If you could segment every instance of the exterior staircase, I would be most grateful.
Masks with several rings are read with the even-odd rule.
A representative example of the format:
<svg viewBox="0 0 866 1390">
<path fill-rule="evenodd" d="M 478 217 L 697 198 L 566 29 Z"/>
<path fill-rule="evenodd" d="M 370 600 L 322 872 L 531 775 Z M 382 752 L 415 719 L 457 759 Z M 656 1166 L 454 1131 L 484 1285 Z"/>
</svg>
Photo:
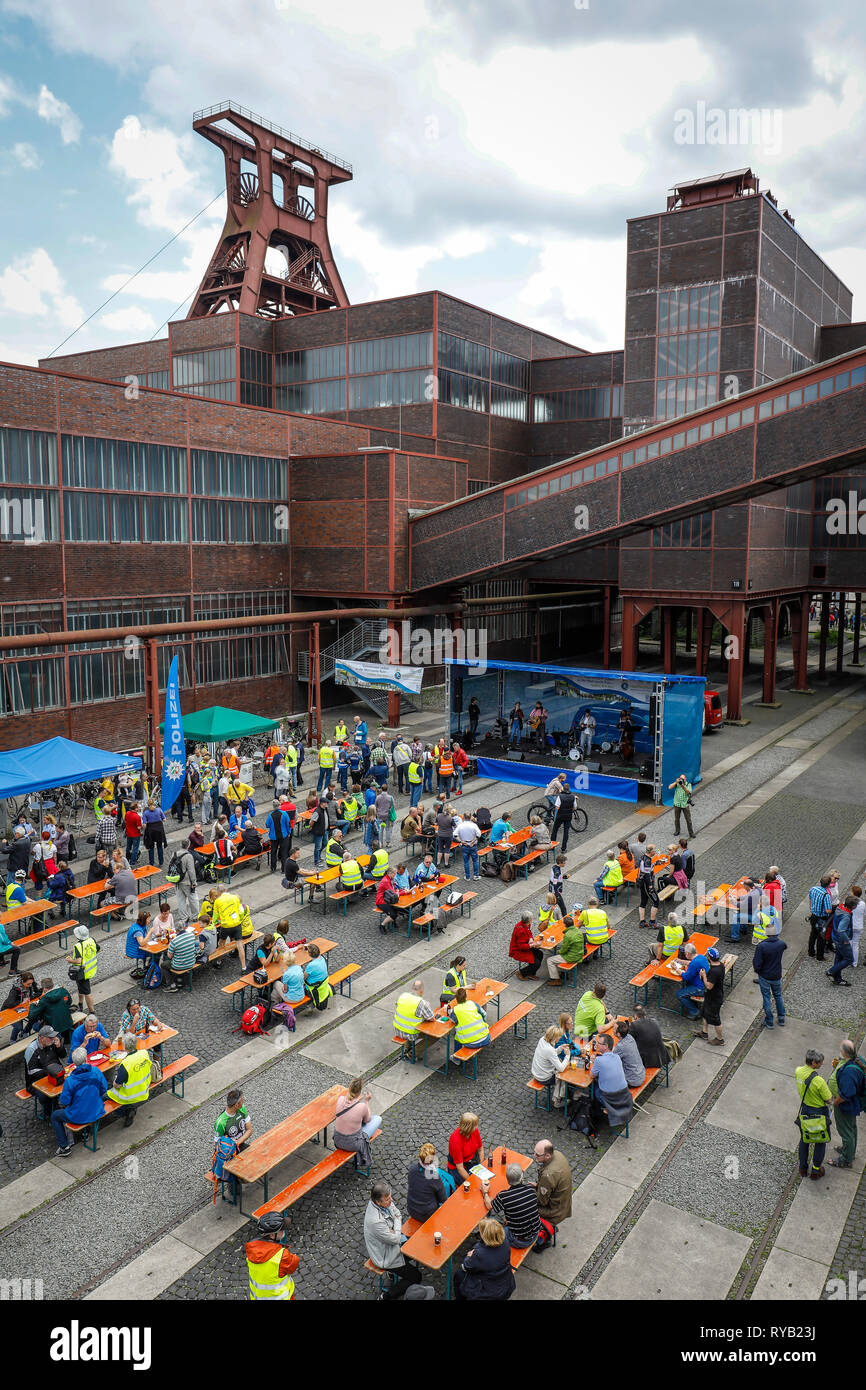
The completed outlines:
<svg viewBox="0 0 866 1390">
<path fill-rule="evenodd" d="M 333 643 L 320 650 L 320 678 L 323 681 L 334 677 L 336 659 L 361 660 L 370 659 L 377 660 L 381 645 L 382 619 L 362 621 Z M 388 692 L 347 686 L 364 703 L 372 709 L 382 718 L 387 718 Z M 309 653 L 301 650 L 298 654 L 298 680 L 309 681 Z M 405 694 L 401 692 L 401 709 L 408 714 L 423 708 Z"/>
</svg>

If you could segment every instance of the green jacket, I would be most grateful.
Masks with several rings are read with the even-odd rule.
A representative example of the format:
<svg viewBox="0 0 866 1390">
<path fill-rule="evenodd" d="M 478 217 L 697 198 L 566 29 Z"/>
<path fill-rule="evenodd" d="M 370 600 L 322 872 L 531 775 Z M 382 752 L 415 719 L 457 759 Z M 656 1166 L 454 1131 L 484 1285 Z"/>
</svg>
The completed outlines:
<svg viewBox="0 0 866 1390">
<path fill-rule="evenodd" d="M 27 1018 L 33 1023 L 44 1023 L 52 1027 L 59 1033 L 68 1032 L 73 1026 L 73 1022 L 71 1009 L 72 1001 L 70 994 L 64 987 L 58 986 L 49 991 L 31 1005 Z"/>
<path fill-rule="evenodd" d="M 569 963 L 580 962 L 585 956 L 585 938 L 583 932 L 576 924 L 572 924 L 564 933 L 561 943 L 559 953 L 563 960 Z"/>
</svg>

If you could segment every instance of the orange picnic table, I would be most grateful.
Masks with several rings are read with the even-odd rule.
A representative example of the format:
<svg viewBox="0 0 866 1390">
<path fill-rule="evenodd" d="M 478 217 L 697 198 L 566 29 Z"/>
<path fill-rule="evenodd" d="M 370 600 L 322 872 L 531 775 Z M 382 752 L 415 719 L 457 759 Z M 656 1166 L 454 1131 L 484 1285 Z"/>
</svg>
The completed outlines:
<svg viewBox="0 0 866 1390">
<path fill-rule="evenodd" d="M 531 837 L 533 833 L 532 827 L 528 825 L 518 830 L 513 832 L 504 838 L 496 842 L 492 842 L 494 849 L 507 852 L 510 856 L 512 851 L 519 851 Z"/>
<path fill-rule="evenodd" d="M 671 962 L 679 960 L 677 954 L 657 963 L 654 972 L 658 982 L 658 1007 L 663 1009 L 662 1000 L 662 981 L 681 983 L 681 972 L 671 968 Z M 697 932 L 690 935 L 688 944 L 694 945 L 698 954 L 704 953 L 718 942 L 718 937 L 703 933 Z M 665 1011 L 676 1012 L 669 1009 Z"/>
<path fill-rule="evenodd" d="M 749 891 L 745 886 L 744 880 L 746 876 L 742 876 L 734 885 L 723 883 L 700 900 L 693 911 L 693 917 L 706 917 L 707 913 L 713 909 L 747 895 Z"/>
<path fill-rule="evenodd" d="M 301 874 L 296 881 L 295 887 L 300 889 L 303 897 L 303 887 L 308 884 L 310 888 L 310 896 L 309 901 L 312 905 L 313 897 L 313 890 L 317 887 L 322 887 L 322 896 L 323 916 L 327 911 L 327 897 L 326 884 L 338 881 L 341 875 L 340 866 L 333 866 L 311 874 Z M 368 866 L 371 858 L 371 854 L 362 854 L 353 856 L 362 869 Z"/>
<path fill-rule="evenodd" d="M 168 1027 L 163 1027 L 157 1032 L 151 1032 L 138 1038 L 137 1050 L 144 1048 L 158 1053 L 161 1060 L 163 1044 L 178 1035 L 178 1030 Z M 50 1101 L 59 1098 L 66 1077 L 74 1068 L 69 1064 L 62 1077 L 55 1081 L 46 1077 L 33 1083 L 33 1088 Z M 108 1046 L 108 1055 L 104 1061 L 98 1064 L 98 1069 L 105 1073 L 119 1065 L 125 1055 L 124 1051 Z"/>
<path fill-rule="evenodd" d="M 233 991 L 232 996 L 233 1010 L 237 1008 L 235 998 L 239 996 L 241 1013 L 243 1011 L 247 987 L 253 992 L 264 991 L 285 973 L 285 966 L 278 961 L 266 966 L 256 965 L 254 969 L 243 975 L 231 986 L 224 988 L 223 992 Z M 338 947 L 338 943 L 324 938 L 317 938 L 306 945 L 315 944 L 319 949 L 320 956 L 324 958 L 327 965 L 327 958 L 330 952 Z M 309 963 L 311 958 L 307 947 L 303 946 L 291 947 L 297 965 L 302 967 Z M 267 983 L 263 985 L 257 984 L 253 978 L 254 972 L 264 968 L 268 976 Z M 239 991 L 236 986 L 242 982 L 243 987 Z M 289 1001 L 296 1003 L 300 1001 Z"/>
<path fill-rule="evenodd" d="M 241 1152 L 224 1164 L 224 1170 L 242 1184 L 264 1181 L 264 1203 L 268 1201 L 269 1172 L 308 1141 L 319 1142 L 317 1136 L 321 1133 L 323 1145 L 327 1148 L 327 1127 L 336 1119 L 336 1101 L 348 1091 L 345 1086 L 337 1084 L 243 1148 Z M 239 1210 L 242 1214 L 243 1187 L 239 1194 Z"/>
<path fill-rule="evenodd" d="M 94 881 L 69 890 L 68 897 L 76 901 L 78 905 L 78 916 L 80 921 L 82 901 L 108 891 L 109 879 Z M 162 869 L 156 866 L 143 865 L 137 867 L 132 870 L 134 878 L 137 882 L 161 873 Z"/>
<path fill-rule="evenodd" d="M 452 1288 L 453 1258 L 478 1224 L 487 1214 L 482 1195 L 481 1179 L 473 1174 L 470 1178 L 468 1193 L 460 1183 L 455 1191 L 428 1220 L 416 1229 L 401 1249 L 404 1256 L 432 1270 L 440 1270 L 447 1262 L 447 1299 L 451 1298 Z M 533 1160 L 524 1155 L 498 1145 L 488 1156 L 486 1167 L 493 1172 L 488 1188 L 489 1196 L 494 1197 L 507 1186 L 505 1172 L 508 1164 L 519 1164 L 524 1173 L 530 1166 Z M 437 1232 L 442 1236 L 438 1245 L 434 1237 Z"/>
<path fill-rule="evenodd" d="M 6 926 L 25 921 L 32 916 L 45 913 L 55 908 L 56 904 L 49 899 L 33 900 L 28 899 L 25 903 L 20 904 L 0 914 L 0 925 Z M 20 926 L 17 934 L 20 935 Z"/>
<path fill-rule="evenodd" d="M 450 1061 L 451 1039 L 456 1026 L 447 1015 L 447 1006 L 440 1005 L 433 1020 L 424 1022 L 419 1025 L 419 1034 L 425 1038 L 425 1043 L 423 1063 L 427 1066 L 426 1057 L 430 1041 L 446 1040 L 446 1057 L 443 1074 L 448 1075 Z M 507 987 L 506 983 L 484 977 L 477 982 L 471 989 L 467 989 L 467 997 L 483 1009 L 495 1003 L 497 1011 L 497 1018 L 501 1017 L 501 994 Z M 415 1050 L 413 1044 L 411 1060 L 415 1062 Z"/>
<path fill-rule="evenodd" d="M 407 911 L 408 915 L 407 928 L 407 937 L 411 937 L 412 915 L 414 907 L 429 896 L 437 894 L 457 881 L 456 875 L 441 874 L 435 882 L 417 886 L 405 893 L 400 894 L 396 905 L 396 909 Z M 428 941 L 431 936 L 428 930 Z"/>
</svg>

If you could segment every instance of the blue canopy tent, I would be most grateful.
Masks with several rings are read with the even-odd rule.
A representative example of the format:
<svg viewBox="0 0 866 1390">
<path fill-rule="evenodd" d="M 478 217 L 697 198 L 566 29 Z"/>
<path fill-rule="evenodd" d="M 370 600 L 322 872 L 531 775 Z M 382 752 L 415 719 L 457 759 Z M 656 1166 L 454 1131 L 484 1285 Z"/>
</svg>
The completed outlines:
<svg viewBox="0 0 866 1390">
<path fill-rule="evenodd" d="M 0 799 L 10 798 L 57 787 L 89 781 L 123 771 L 139 770 L 143 766 L 140 758 L 80 744 L 62 737 L 55 737 L 40 743 L 0 754 Z"/>
</svg>

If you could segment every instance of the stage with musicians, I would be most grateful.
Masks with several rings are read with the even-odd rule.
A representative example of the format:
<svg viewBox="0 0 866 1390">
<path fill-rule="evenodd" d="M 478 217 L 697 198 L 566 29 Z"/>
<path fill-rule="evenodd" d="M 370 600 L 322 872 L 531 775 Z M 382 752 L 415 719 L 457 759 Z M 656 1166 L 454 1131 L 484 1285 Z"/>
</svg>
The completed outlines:
<svg viewBox="0 0 866 1390">
<path fill-rule="evenodd" d="M 700 779 L 704 678 L 575 668 L 563 666 L 491 661 L 446 664 L 446 697 L 451 733 L 478 759 L 480 774 L 541 787 L 558 771 L 566 771 L 570 785 L 585 794 L 630 801 L 649 796 L 658 804 L 672 804 L 669 785 L 683 772 L 694 786 Z"/>
</svg>

